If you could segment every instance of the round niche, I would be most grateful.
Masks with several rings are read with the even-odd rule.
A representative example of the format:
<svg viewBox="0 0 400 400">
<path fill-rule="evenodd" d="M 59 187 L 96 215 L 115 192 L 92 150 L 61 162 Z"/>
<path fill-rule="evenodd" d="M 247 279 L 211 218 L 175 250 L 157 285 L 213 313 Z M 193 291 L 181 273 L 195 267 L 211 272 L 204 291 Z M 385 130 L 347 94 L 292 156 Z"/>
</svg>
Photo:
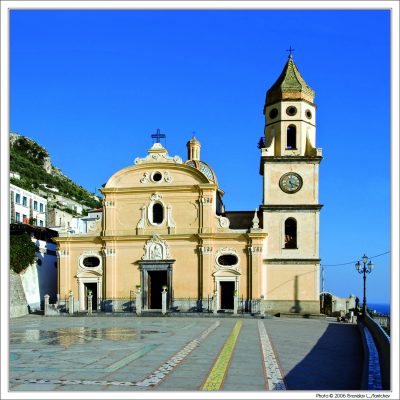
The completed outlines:
<svg viewBox="0 0 400 400">
<path fill-rule="evenodd" d="M 155 182 L 160 182 L 162 180 L 163 176 L 161 172 L 157 171 L 153 173 L 151 179 Z"/>
<path fill-rule="evenodd" d="M 305 113 L 306 117 L 309 119 L 313 118 L 312 117 L 312 112 L 311 111 L 307 109 Z"/>
<path fill-rule="evenodd" d="M 288 107 L 287 107 L 286 111 L 287 115 L 291 116 L 295 116 L 297 113 L 297 108 L 294 106 L 290 106 Z"/>
<path fill-rule="evenodd" d="M 269 114 L 269 118 L 271 119 L 275 119 L 278 115 L 278 109 L 276 108 L 272 108 L 274 109 L 270 110 Z"/>
</svg>

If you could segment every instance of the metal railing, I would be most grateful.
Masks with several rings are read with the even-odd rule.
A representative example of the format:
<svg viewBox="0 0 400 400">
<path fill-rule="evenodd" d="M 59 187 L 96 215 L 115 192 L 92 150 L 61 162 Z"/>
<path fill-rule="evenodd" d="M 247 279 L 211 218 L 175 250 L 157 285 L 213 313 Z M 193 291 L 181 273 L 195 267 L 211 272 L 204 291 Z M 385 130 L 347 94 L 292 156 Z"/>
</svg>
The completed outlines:
<svg viewBox="0 0 400 400">
<path fill-rule="evenodd" d="M 238 313 L 244 314 L 245 313 L 256 314 L 260 313 L 260 309 L 261 301 L 260 299 L 245 299 L 243 296 L 238 299 Z"/>
<path fill-rule="evenodd" d="M 115 312 L 135 312 L 135 302 L 136 298 L 132 295 L 128 297 L 117 297 L 97 298 L 97 307 L 97 311 L 114 313 Z"/>
</svg>

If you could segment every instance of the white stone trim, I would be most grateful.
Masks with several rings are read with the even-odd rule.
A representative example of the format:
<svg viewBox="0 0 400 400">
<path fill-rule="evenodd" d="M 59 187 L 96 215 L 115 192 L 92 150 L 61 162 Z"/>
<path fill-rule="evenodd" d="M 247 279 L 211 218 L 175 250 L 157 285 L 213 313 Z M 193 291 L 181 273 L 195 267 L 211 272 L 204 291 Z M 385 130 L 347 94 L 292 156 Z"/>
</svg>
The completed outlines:
<svg viewBox="0 0 400 400">
<path fill-rule="evenodd" d="M 78 285 L 79 309 L 82 311 L 86 310 L 86 301 L 84 293 L 84 284 L 87 283 L 97 283 L 97 300 L 98 302 L 101 297 L 102 299 L 102 277 L 100 276 L 96 276 L 92 277 L 77 277 Z"/>
<path fill-rule="evenodd" d="M 230 222 L 228 218 L 221 216 L 216 216 L 216 217 L 218 221 L 218 226 L 221 228 L 229 228 L 230 224 Z"/>
<path fill-rule="evenodd" d="M 232 276 L 214 276 L 215 282 L 215 290 L 214 295 L 217 296 L 217 305 L 218 309 L 221 309 L 221 302 L 220 283 L 223 282 L 234 282 L 235 286 L 234 285 L 234 289 L 238 294 L 239 292 L 240 284 L 239 280 L 239 276 L 235 275 L 230 275 Z"/>
<path fill-rule="evenodd" d="M 80 276 L 82 273 L 87 272 L 92 273 L 97 275 L 101 275 L 103 271 L 103 262 L 101 254 L 101 252 L 93 250 L 88 250 L 86 251 L 85 251 L 79 256 L 78 261 L 78 271 L 77 275 Z M 83 264 L 83 260 L 88 257 L 95 257 L 99 259 L 99 265 L 96 267 L 87 267 Z"/>
<path fill-rule="evenodd" d="M 215 259 L 214 272 L 225 271 L 236 273 L 241 273 L 240 262 L 241 262 L 240 257 L 236 249 L 232 248 L 220 248 L 216 253 L 215 255 Z M 227 266 L 219 264 L 218 260 L 220 256 L 224 256 L 222 255 L 231 255 L 236 256 L 237 260 L 236 264 Z"/>
</svg>

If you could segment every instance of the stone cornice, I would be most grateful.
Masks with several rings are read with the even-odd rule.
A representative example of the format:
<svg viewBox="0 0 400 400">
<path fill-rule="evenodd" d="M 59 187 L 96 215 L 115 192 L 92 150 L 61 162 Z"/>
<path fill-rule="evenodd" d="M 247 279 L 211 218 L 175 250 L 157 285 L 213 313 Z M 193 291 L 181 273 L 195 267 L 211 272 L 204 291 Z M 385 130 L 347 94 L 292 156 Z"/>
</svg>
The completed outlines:
<svg viewBox="0 0 400 400">
<path fill-rule="evenodd" d="M 74 235 L 72 236 L 67 236 L 55 237 L 50 240 L 54 241 L 56 244 L 67 243 L 76 242 L 85 243 L 96 244 L 101 245 L 102 244 L 100 236 L 96 236 L 78 235 Z"/>
<path fill-rule="evenodd" d="M 261 158 L 261 162 L 268 163 L 315 163 L 319 164 L 322 161 L 323 157 L 321 156 L 262 156 Z"/>
<path fill-rule="evenodd" d="M 293 258 L 274 258 L 272 259 L 263 259 L 264 263 L 269 264 L 280 264 L 291 265 L 296 264 L 294 265 L 305 264 L 319 264 L 321 260 L 320 258 L 311 258 L 307 259 Z"/>
<path fill-rule="evenodd" d="M 155 191 L 160 192 L 188 192 L 197 193 L 201 190 L 208 190 L 213 191 L 218 189 L 216 184 L 210 183 L 209 184 L 193 185 L 176 185 L 166 186 L 168 185 L 158 186 L 155 190 L 155 186 L 149 186 L 147 187 L 143 186 L 139 187 L 119 188 L 102 188 L 101 191 L 104 194 L 120 194 L 143 193 L 151 193 Z"/>
<path fill-rule="evenodd" d="M 105 242 L 143 242 L 151 239 L 154 236 L 151 234 L 147 234 L 143 235 L 135 235 L 113 236 L 101 236 L 101 240 Z M 169 241 L 180 240 L 190 240 L 194 238 L 197 234 L 176 234 L 172 235 L 159 235 L 160 239 Z"/>
<path fill-rule="evenodd" d="M 272 125 L 284 123 L 293 122 L 303 122 L 314 127 L 316 127 L 317 126 L 309 121 L 302 119 L 281 119 L 267 124 L 264 126 L 268 127 L 272 126 Z"/>
<path fill-rule="evenodd" d="M 261 231 L 259 232 L 253 232 L 247 233 L 247 237 L 251 239 L 265 239 L 268 235 L 268 233 L 266 232 Z"/>
<path fill-rule="evenodd" d="M 323 204 L 276 204 L 272 205 L 262 205 L 260 206 L 260 210 L 265 211 L 274 211 L 278 212 L 283 211 L 303 211 L 307 210 L 312 211 L 319 211 L 323 206 Z"/>
<path fill-rule="evenodd" d="M 288 102 L 305 102 L 316 108 L 317 108 L 317 104 L 313 102 L 311 102 L 306 99 L 296 98 L 298 99 L 293 98 L 295 99 L 288 99 L 278 100 L 269 104 L 268 103 L 268 107 Z M 264 114 L 265 112 L 266 105 L 264 108 Z"/>
<path fill-rule="evenodd" d="M 241 232 L 216 232 L 212 233 L 204 233 L 196 234 L 196 236 L 200 239 L 204 240 L 204 239 L 208 240 L 217 239 L 215 240 L 222 239 L 237 239 L 245 241 L 247 241 L 247 233 Z"/>
</svg>

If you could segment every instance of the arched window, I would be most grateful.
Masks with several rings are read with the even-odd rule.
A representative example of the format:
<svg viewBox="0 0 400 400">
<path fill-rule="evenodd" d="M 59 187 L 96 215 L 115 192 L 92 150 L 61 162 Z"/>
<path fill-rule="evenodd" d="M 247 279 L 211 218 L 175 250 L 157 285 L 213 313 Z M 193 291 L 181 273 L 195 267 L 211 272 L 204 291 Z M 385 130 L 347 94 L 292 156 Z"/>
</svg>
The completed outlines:
<svg viewBox="0 0 400 400">
<path fill-rule="evenodd" d="M 292 125 L 289 125 L 287 129 L 287 144 L 286 148 L 289 149 L 296 149 L 296 126 Z"/>
<path fill-rule="evenodd" d="M 297 248 L 297 224 L 296 220 L 292 218 L 288 218 L 285 222 L 285 248 L 294 249 L 292 248 Z"/>
<path fill-rule="evenodd" d="M 164 210 L 162 204 L 158 203 L 155 203 L 153 206 L 152 215 L 153 213 L 153 223 L 156 224 L 160 224 L 163 222 L 164 218 Z"/>
</svg>

